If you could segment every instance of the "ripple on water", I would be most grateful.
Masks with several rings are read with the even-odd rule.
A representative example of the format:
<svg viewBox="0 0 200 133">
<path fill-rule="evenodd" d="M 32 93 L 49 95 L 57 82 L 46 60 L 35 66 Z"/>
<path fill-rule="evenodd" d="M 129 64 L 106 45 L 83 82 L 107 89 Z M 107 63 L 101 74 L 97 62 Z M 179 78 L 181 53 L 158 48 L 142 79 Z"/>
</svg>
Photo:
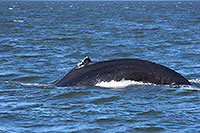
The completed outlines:
<svg viewBox="0 0 200 133">
<path fill-rule="evenodd" d="M 59 99 L 72 98 L 81 97 L 89 95 L 88 92 L 78 91 L 74 91 L 70 92 L 65 92 L 61 94 L 57 95 L 54 96 L 53 99 Z"/>
<path fill-rule="evenodd" d="M 163 112 L 161 111 L 157 111 L 153 109 L 151 109 L 147 111 L 138 112 L 137 115 L 140 116 L 147 116 L 145 115 L 150 116 L 148 115 L 153 116 L 158 116 L 163 114 Z"/>
<path fill-rule="evenodd" d="M 145 126 L 137 127 L 134 129 L 138 132 L 154 132 L 165 131 L 165 128 L 161 126 L 155 126 L 157 125 L 153 126 Z"/>
<path fill-rule="evenodd" d="M 107 97 L 102 97 L 96 98 L 91 101 L 92 104 L 96 104 L 109 103 L 116 102 L 121 99 L 119 98 L 121 97 L 115 96 L 111 96 Z"/>
<path fill-rule="evenodd" d="M 109 117 L 101 117 L 92 122 L 102 123 L 106 123 L 109 122 L 107 123 L 114 122 L 118 122 L 119 120 L 115 118 Z"/>
</svg>

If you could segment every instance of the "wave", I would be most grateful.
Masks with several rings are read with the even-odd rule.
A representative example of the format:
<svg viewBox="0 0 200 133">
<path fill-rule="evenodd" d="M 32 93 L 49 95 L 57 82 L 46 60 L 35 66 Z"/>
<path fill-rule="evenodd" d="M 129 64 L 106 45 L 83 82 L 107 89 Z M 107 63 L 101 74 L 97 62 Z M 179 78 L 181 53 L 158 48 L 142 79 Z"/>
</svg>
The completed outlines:
<svg viewBox="0 0 200 133">
<path fill-rule="evenodd" d="M 97 83 L 95 86 L 106 88 L 115 88 L 113 89 L 117 88 L 115 89 L 125 88 L 129 86 L 138 85 L 154 85 L 155 87 L 155 84 L 151 83 L 146 83 L 137 81 L 125 80 L 124 79 L 120 81 L 116 81 L 112 80 L 108 82 L 104 82 L 104 81 Z M 200 81 L 199 79 L 196 79 L 192 80 L 188 80 L 194 85 L 176 85 L 172 86 L 168 85 L 162 85 L 164 86 L 172 88 L 176 88 L 190 90 L 200 90 Z"/>
<path fill-rule="evenodd" d="M 107 88 L 118 89 L 125 88 L 129 86 L 140 85 L 152 85 L 156 86 L 155 84 L 151 83 L 147 83 L 136 81 L 126 80 L 122 79 L 124 80 L 118 81 L 112 80 L 108 82 L 103 81 L 96 84 L 95 86 L 98 87 Z M 177 85 L 173 86 L 167 85 L 162 85 L 164 86 L 172 88 L 176 88 L 188 90 L 200 90 L 200 80 L 198 79 L 191 79 L 193 80 L 188 80 L 193 84 L 191 85 Z M 6 84 L 17 85 L 33 87 L 51 88 L 53 88 L 55 87 L 51 85 L 53 84 L 49 84 L 33 83 L 17 83 L 9 81 L 5 81 Z"/>
<path fill-rule="evenodd" d="M 54 87 L 48 84 L 34 83 L 16 83 L 9 81 L 5 81 L 6 84 L 17 85 L 24 86 L 35 87 L 39 87 L 47 89 L 52 88 Z"/>
<path fill-rule="evenodd" d="M 200 85 L 200 79 L 191 79 L 193 80 L 189 80 L 189 82 L 193 83 L 198 84 Z"/>
<path fill-rule="evenodd" d="M 154 84 L 141 82 L 136 81 L 126 80 L 122 79 L 124 80 L 118 81 L 112 80 L 108 82 L 104 82 L 104 81 L 97 83 L 95 86 L 106 88 L 123 88 L 133 85 L 152 85 Z"/>
<path fill-rule="evenodd" d="M 188 81 L 191 83 L 193 84 L 189 86 L 187 86 L 187 89 L 194 90 L 200 90 L 200 79 L 193 79 Z M 184 88 L 186 86 L 183 86 L 183 90 Z"/>
<path fill-rule="evenodd" d="M 13 20 L 13 22 L 17 22 L 22 23 L 25 21 L 23 20 Z"/>
</svg>

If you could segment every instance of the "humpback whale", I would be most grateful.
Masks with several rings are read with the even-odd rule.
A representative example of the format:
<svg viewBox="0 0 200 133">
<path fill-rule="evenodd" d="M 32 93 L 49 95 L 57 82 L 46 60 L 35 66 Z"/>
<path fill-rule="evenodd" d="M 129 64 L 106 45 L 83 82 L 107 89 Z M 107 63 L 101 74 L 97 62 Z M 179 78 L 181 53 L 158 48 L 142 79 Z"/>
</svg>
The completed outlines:
<svg viewBox="0 0 200 133">
<path fill-rule="evenodd" d="M 191 83 L 185 78 L 178 73 L 171 69 L 159 64 L 152 62 L 144 60 L 134 59 L 118 59 L 105 61 L 97 62 L 92 62 L 88 56 L 87 55 L 82 62 L 78 63 L 76 67 L 75 67 L 60 80 L 55 83 L 54 86 L 60 87 L 71 86 L 94 86 L 98 83 L 103 82 L 108 82 L 113 80 L 116 81 L 127 80 L 144 82 L 145 83 L 150 83 L 158 85 L 191 85 Z"/>
</svg>

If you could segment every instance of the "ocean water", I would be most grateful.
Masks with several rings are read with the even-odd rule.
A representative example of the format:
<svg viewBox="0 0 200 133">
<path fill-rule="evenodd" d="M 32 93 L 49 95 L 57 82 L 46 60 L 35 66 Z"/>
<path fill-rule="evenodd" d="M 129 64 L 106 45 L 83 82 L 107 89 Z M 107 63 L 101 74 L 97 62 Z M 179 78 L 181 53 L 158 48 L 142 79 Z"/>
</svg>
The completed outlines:
<svg viewBox="0 0 200 133">
<path fill-rule="evenodd" d="M 200 2 L 0 2 L 0 103 L 0 132 L 4 133 L 27 132 L 60 132 L 128 132 L 200 132 Z M 176 71 L 187 78 L 193 84 L 190 86 L 183 86 L 176 88 L 172 88 L 168 86 L 158 86 L 150 84 L 134 84 L 113 82 L 104 84 L 99 87 L 52 87 L 50 84 L 59 79 L 74 67 L 78 63 L 86 56 L 88 56 L 94 61 L 99 61 L 123 58 L 135 58 L 152 61 L 168 67 Z"/>
</svg>

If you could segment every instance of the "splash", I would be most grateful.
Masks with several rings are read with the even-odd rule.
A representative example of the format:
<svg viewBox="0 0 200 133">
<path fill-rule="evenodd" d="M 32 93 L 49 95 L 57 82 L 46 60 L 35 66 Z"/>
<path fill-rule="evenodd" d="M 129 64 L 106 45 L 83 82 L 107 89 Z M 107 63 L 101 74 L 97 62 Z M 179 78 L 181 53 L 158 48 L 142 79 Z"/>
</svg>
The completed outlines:
<svg viewBox="0 0 200 133">
<path fill-rule="evenodd" d="M 112 80 L 108 82 L 104 82 L 104 81 L 97 83 L 95 86 L 106 88 L 124 88 L 128 86 L 135 85 L 153 85 L 151 83 L 137 82 L 138 81 L 124 80 L 124 79 L 120 81 L 116 81 Z"/>
</svg>

